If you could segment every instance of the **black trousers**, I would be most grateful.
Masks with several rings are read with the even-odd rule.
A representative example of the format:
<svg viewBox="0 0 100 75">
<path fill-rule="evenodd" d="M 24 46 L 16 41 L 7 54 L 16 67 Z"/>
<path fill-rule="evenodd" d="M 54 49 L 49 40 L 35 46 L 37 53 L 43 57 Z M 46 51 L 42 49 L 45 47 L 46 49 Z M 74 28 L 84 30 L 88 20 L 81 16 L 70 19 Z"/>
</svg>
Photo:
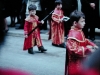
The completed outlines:
<svg viewBox="0 0 100 75">
<path fill-rule="evenodd" d="M 95 40 L 95 33 L 96 23 L 95 18 L 96 20 L 95 16 L 92 16 L 86 15 L 85 21 L 86 23 L 83 29 L 83 31 L 85 35 L 86 38 L 91 38 L 89 39 L 94 38 Z"/>
</svg>

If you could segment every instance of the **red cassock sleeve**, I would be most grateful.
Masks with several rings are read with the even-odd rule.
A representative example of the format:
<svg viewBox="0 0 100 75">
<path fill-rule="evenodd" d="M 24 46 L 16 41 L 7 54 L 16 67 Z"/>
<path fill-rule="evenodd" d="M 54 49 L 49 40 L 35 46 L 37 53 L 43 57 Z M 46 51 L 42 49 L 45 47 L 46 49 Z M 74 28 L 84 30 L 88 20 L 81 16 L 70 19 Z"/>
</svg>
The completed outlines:
<svg viewBox="0 0 100 75">
<path fill-rule="evenodd" d="M 87 39 L 86 40 L 87 45 L 96 46 L 94 43 Z"/>
<path fill-rule="evenodd" d="M 68 39 L 67 42 L 67 47 L 69 51 L 73 52 L 81 57 L 85 57 L 86 55 L 87 54 L 91 52 L 92 51 L 88 48 L 84 46 L 80 46 L 80 43 L 77 41 L 72 39 Z"/>
<path fill-rule="evenodd" d="M 27 35 L 28 33 L 28 26 L 29 24 L 28 23 L 30 22 L 26 21 L 25 20 L 24 29 L 24 34 Z"/>
<path fill-rule="evenodd" d="M 60 22 L 60 17 L 58 15 L 54 14 L 52 14 L 52 20 L 58 23 Z"/>
</svg>

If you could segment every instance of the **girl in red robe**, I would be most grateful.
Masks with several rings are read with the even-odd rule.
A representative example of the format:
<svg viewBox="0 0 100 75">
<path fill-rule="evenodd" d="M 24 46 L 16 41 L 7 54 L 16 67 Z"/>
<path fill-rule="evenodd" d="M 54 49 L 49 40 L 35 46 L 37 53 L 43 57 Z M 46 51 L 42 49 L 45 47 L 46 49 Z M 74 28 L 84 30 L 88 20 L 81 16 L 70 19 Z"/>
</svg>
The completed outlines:
<svg viewBox="0 0 100 75">
<path fill-rule="evenodd" d="M 75 10 L 75 11 L 72 12 L 70 16 L 70 19 L 73 26 L 72 26 L 70 31 L 69 32 L 67 40 L 67 48 L 66 48 L 68 52 L 68 64 L 66 65 L 67 67 L 66 68 L 68 69 L 65 69 L 65 74 L 67 71 L 68 74 L 66 75 L 82 75 L 83 74 L 82 71 L 82 66 L 81 66 L 84 59 L 85 58 L 92 52 L 95 51 L 91 48 L 98 48 L 98 46 L 97 46 L 93 43 L 89 41 L 89 40 L 85 38 L 84 33 L 82 31 L 83 26 L 84 28 L 85 22 L 85 17 L 83 13 L 81 12 L 79 12 Z"/>
<path fill-rule="evenodd" d="M 42 23 L 43 25 L 44 21 L 40 21 L 42 22 L 38 21 L 39 18 L 36 14 L 35 16 L 36 12 L 36 6 L 31 4 L 30 6 L 29 4 L 28 11 L 29 9 L 29 14 L 25 20 L 24 31 L 25 37 L 24 46 L 23 50 L 28 50 L 28 53 L 33 54 L 34 54 L 33 50 L 33 46 L 37 45 L 37 46 L 39 50 L 39 51 L 43 52 L 48 50 L 44 49 L 44 47 L 43 47 L 40 35 L 40 31 L 39 28 L 35 29 L 35 31 L 31 32 L 33 33 L 28 36 L 28 33 L 32 31 L 39 23 Z"/>
<path fill-rule="evenodd" d="M 63 12 L 61 9 L 62 7 L 62 2 L 58 0 L 54 3 L 56 3 L 56 8 L 55 8 L 53 13 L 52 14 L 51 28 L 51 34 L 52 44 L 53 46 L 57 46 L 65 48 L 66 47 L 64 43 L 64 24 L 62 18 L 64 17 Z"/>
</svg>

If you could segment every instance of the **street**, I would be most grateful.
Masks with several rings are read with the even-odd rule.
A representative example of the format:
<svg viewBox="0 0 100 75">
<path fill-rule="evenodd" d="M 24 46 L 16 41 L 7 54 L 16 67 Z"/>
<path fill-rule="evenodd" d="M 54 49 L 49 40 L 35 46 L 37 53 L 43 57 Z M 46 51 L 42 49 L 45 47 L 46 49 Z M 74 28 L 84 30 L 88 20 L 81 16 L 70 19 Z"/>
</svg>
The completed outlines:
<svg viewBox="0 0 100 75">
<path fill-rule="evenodd" d="M 21 50 L 23 49 L 23 44 L 24 38 L 22 37 L 10 36 L 6 36 L 3 44 L 1 45 L 0 50 L 1 51 L 0 54 L 0 68 L 8 68 L 21 70 L 31 73 L 33 75 L 64 75 L 64 70 L 65 66 L 64 68 L 65 62 L 65 50 L 67 49 L 62 48 L 58 48 L 51 45 L 51 39 L 50 41 L 46 40 L 42 40 L 43 42 L 44 47 L 48 50 L 47 52 L 43 53 L 41 53 L 39 52 L 37 47 L 36 46 L 32 49 L 35 51 L 35 54 L 31 55 L 33 54 L 28 54 L 28 52 L 26 51 Z"/>
<path fill-rule="evenodd" d="M 16 30 L 15 28 L 9 28 L 9 30 L 6 36 L 5 35 L 5 39 L 4 41 L 0 47 L 0 68 L 13 69 L 21 70 L 32 74 L 33 75 L 64 75 L 65 67 L 65 55 L 66 49 L 52 46 L 51 43 L 52 43 L 51 40 L 48 40 L 48 30 L 41 30 L 41 37 L 43 44 L 43 45 L 48 51 L 44 53 L 41 53 L 39 52 L 37 47 L 35 46 L 33 49 L 35 53 L 35 54 L 31 55 L 33 54 L 28 54 L 28 52 L 27 51 L 23 51 L 24 35 L 24 33 L 23 29 Z M 100 29 L 97 29 L 96 27 L 96 40 L 93 42 L 96 43 L 100 48 Z M 8 20 L 8 24 L 10 23 L 9 18 L 6 20 Z"/>
<path fill-rule="evenodd" d="M 50 25 L 47 25 L 47 30 L 41 30 L 40 33 L 42 41 L 44 48 L 48 49 L 47 50 L 45 53 L 41 53 L 38 49 L 37 46 L 33 47 L 33 51 L 36 53 L 32 54 L 29 54 L 27 50 L 25 51 L 23 51 L 24 37 L 24 30 L 22 29 L 18 29 L 16 28 L 20 26 L 20 24 L 16 24 L 15 27 L 8 27 L 9 28 L 9 30 L 4 39 L 2 43 L 0 43 L 0 72 L 1 74 L 1 69 L 10 69 L 15 70 L 13 69 L 29 73 L 32 75 L 64 75 L 65 69 L 65 57 L 66 49 L 64 48 L 56 47 L 52 46 L 52 41 L 47 39 L 49 35 L 48 34 L 50 27 Z M 96 28 L 95 29 L 95 41 L 91 41 L 94 42 L 99 48 L 100 51 L 100 29 Z M 7 24 L 9 26 L 11 24 L 11 20 L 9 15 L 7 18 L 6 16 Z M 78 11 L 81 11 L 81 5 L 80 0 L 78 0 Z M 66 40 L 67 36 L 65 36 L 65 43 L 66 45 Z M 26 16 L 28 13 L 28 9 L 26 11 Z M 17 18 L 16 17 L 15 22 L 17 22 Z M 49 24 L 48 21 L 47 24 Z M 26 6 L 28 7 L 28 5 Z"/>
</svg>

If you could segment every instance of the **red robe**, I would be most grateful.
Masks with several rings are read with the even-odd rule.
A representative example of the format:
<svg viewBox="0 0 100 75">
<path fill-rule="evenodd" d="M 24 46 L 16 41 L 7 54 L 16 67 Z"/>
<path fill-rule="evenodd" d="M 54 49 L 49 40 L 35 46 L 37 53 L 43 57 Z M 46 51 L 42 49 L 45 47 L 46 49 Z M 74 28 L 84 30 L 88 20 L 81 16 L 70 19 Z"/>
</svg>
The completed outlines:
<svg viewBox="0 0 100 75">
<path fill-rule="evenodd" d="M 9 69 L 5 68 L 7 69 L 0 68 L 0 75 L 34 75 L 25 71 L 18 70 L 14 69 Z"/>
<path fill-rule="evenodd" d="M 55 8 L 54 12 L 52 14 L 51 29 L 51 35 L 52 43 L 59 45 L 60 44 L 64 43 L 64 26 L 63 22 L 60 22 L 60 20 L 64 15 L 63 16 L 63 11 L 60 9 Z"/>
<path fill-rule="evenodd" d="M 99 70 L 92 68 L 90 69 L 89 69 L 85 71 L 83 69 L 83 71 L 82 75 L 100 75 L 100 70 Z"/>
<path fill-rule="evenodd" d="M 34 30 L 33 33 L 31 35 L 30 34 L 28 38 L 25 38 L 24 42 L 24 46 L 23 50 L 26 50 L 36 45 L 39 47 L 42 46 L 41 38 L 40 35 L 40 31 L 38 27 L 36 30 L 35 28 L 35 32 Z M 34 15 L 36 16 L 29 16 L 25 19 L 24 32 L 25 35 L 29 33 L 31 30 L 32 32 L 32 29 L 34 29 L 40 22 L 38 20 L 38 16 Z"/>
<path fill-rule="evenodd" d="M 82 31 L 83 30 L 78 29 L 74 27 L 69 31 L 67 42 L 67 46 L 68 54 L 69 60 L 68 58 L 69 61 L 67 66 L 66 64 L 67 67 L 68 75 L 82 75 L 82 72 L 80 72 L 82 69 L 81 64 L 82 66 L 82 62 L 86 56 L 87 55 L 90 53 L 91 53 L 91 49 L 87 48 L 86 46 L 88 45 L 95 46 L 95 44 L 91 42 L 87 39 L 85 37 Z"/>
</svg>

